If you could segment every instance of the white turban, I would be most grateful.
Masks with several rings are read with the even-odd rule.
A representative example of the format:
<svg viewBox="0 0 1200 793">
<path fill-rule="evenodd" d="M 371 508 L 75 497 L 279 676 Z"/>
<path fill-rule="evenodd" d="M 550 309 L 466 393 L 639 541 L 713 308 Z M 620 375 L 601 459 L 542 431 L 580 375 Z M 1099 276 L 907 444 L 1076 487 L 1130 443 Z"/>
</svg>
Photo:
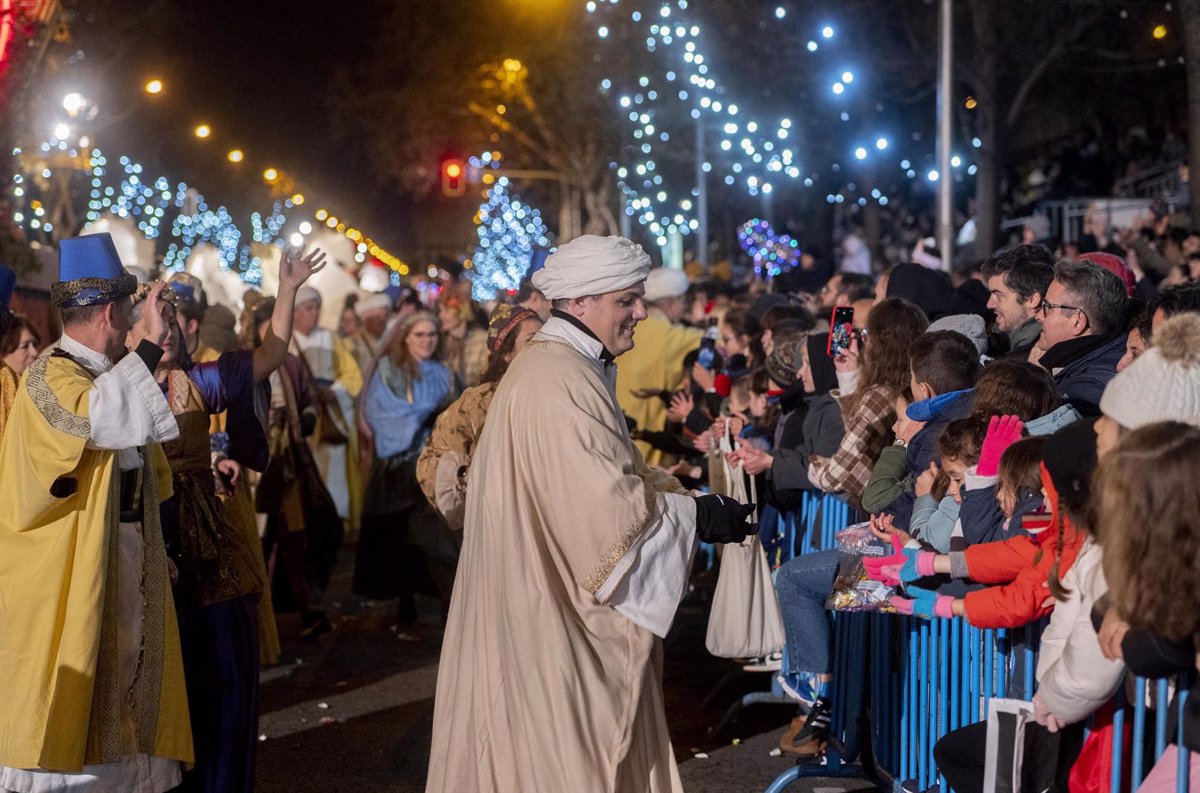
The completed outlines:
<svg viewBox="0 0 1200 793">
<path fill-rule="evenodd" d="M 546 259 L 545 266 L 532 276 L 533 285 L 550 300 L 578 298 L 614 292 L 628 288 L 645 281 L 650 271 L 651 261 L 640 245 L 619 236 L 602 237 L 593 235 L 583 235 L 560 247 Z"/>
<path fill-rule="evenodd" d="M 381 293 L 372 293 L 364 295 L 355 303 L 354 310 L 357 316 L 361 318 L 370 312 L 381 309 L 390 311 L 392 307 L 392 302 L 388 295 Z"/>
<path fill-rule="evenodd" d="M 646 281 L 644 300 L 651 303 L 666 299 L 681 297 L 687 293 L 689 282 L 687 275 L 683 270 L 670 268 L 658 268 L 651 271 Z"/>
<path fill-rule="evenodd" d="M 303 285 L 298 289 L 294 303 L 297 307 L 311 301 L 321 301 L 321 296 L 319 292 L 311 286 Z"/>
</svg>

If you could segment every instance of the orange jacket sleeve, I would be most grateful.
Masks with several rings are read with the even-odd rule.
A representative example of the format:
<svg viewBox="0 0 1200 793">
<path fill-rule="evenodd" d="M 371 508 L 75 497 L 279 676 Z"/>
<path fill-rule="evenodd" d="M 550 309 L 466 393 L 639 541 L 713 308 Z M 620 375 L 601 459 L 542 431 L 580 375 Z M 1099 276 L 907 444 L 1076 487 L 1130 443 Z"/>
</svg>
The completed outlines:
<svg viewBox="0 0 1200 793">
<path fill-rule="evenodd" d="M 1042 557 L 1035 565 L 1031 560 L 1006 584 L 968 593 L 964 599 L 966 618 L 971 625 L 981 628 L 1010 628 L 1022 626 L 1048 615 L 1053 609 L 1053 600 L 1049 606 L 1042 606 L 1052 596 L 1046 584 L 1055 558 L 1054 548 L 1045 548 Z M 1077 534 L 1064 542 L 1059 570 L 1060 580 L 1073 563 L 1082 544 L 1082 536 Z M 1028 543 L 1036 553 L 1038 546 Z"/>
<path fill-rule="evenodd" d="M 1000 542 L 988 543 L 970 546 L 963 551 L 970 579 L 979 583 L 1000 584 L 1012 582 L 1023 569 L 1033 564 L 1040 548 L 1027 537 L 1019 536 Z"/>
</svg>

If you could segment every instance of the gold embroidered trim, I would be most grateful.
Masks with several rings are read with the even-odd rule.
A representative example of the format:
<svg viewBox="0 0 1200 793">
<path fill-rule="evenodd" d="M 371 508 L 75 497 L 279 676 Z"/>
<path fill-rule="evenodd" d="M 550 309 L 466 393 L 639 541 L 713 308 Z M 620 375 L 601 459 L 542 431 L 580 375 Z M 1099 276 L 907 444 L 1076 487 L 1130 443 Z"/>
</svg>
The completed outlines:
<svg viewBox="0 0 1200 793">
<path fill-rule="evenodd" d="M 607 550 L 597 565 L 582 582 L 585 589 L 594 596 L 612 573 L 620 559 L 628 552 L 634 542 L 657 517 L 657 493 L 643 481 L 643 495 L 646 507 L 646 514 L 644 518 L 634 523 L 624 530 L 618 538 Z"/>
<path fill-rule="evenodd" d="M 89 419 L 75 414 L 62 407 L 57 398 L 46 382 L 46 372 L 49 358 L 53 355 L 53 351 L 40 355 L 29 368 L 26 381 L 26 389 L 30 398 L 49 425 L 54 429 L 77 438 L 89 439 L 91 432 Z"/>
<path fill-rule="evenodd" d="M 122 297 L 132 295 L 138 287 L 137 279 L 133 275 L 126 273 L 114 279 L 102 278 L 81 278 L 68 281 L 54 282 L 51 286 L 51 303 L 56 307 L 80 307 L 103 303 L 113 302 Z M 95 294 L 81 299 L 80 295 L 89 290 L 95 290 Z"/>
</svg>

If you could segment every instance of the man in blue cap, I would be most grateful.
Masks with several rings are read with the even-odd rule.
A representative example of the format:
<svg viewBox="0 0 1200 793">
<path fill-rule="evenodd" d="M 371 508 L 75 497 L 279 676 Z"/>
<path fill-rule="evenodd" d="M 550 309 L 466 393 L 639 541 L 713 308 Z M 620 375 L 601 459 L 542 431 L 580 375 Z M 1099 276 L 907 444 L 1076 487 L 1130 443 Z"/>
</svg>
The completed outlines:
<svg viewBox="0 0 1200 793">
<path fill-rule="evenodd" d="M 160 282 L 151 287 L 142 319 L 131 322 L 132 297 L 137 281 L 123 269 L 109 234 L 96 234 L 61 242 L 60 280 L 52 285 L 51 301 L 60 310 L 64 331 L 60 342 L 27 369 L 0 446 L 0 465 L 6 490 L 0 524 L 0 677 L 4 682 L 4 707 L 0 709 L 0 790 L 166 791 L 180 783 L 182 764 L 193 762 L 193 748 L 169 568 L 159 521 L 159 501 L 172 493 L 171 473 L 160 445 L 179 436 L 177 422 L 154 376 L 171 320 Z"/>
<path fill-rule="evenodd" d="M 18 377 L 16 373 L 4 360 L 0 358 L 0 438 L 3 438 L 5 428 L 16 394 Z M 11 269 L 0 263 L 0 337 L 4 337 L 15 318 L 10 308 L 11 299 L 15 289 L 16 275 Z"/>
</svg>

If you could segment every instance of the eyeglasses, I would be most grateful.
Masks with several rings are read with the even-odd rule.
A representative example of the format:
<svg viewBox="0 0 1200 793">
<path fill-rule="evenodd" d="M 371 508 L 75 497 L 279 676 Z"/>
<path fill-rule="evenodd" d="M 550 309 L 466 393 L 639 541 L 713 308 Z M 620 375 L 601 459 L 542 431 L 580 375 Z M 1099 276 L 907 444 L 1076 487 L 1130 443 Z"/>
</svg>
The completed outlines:
<svg viewBox="0 0 1200 793">
<path fill-rule="evenodd" d="M 1086 320 L 1086 314 L 1082 308 L 1074 306 L 1062 304 L 1057 304 L 1043 299 L 1034 312 L 1045 316 L 1051 309 L 1060 309 L 1072 311 L 1078 311 L 1084 314 Z"/>
<path fill-rule="evenodd" d="M 1082 308 L 1074 306 L 1062 304 L 1057 304 L 1043 299 L 1035 310 L 1035 315 L 1041 314 L 1045 318 L 1051 309 L 1061 309 L 1071 311 L 1078 311 L 1083 317 L 1086 324 L 1090 326 L 1090 320 L 1085 312 Z"/>
</svg>

